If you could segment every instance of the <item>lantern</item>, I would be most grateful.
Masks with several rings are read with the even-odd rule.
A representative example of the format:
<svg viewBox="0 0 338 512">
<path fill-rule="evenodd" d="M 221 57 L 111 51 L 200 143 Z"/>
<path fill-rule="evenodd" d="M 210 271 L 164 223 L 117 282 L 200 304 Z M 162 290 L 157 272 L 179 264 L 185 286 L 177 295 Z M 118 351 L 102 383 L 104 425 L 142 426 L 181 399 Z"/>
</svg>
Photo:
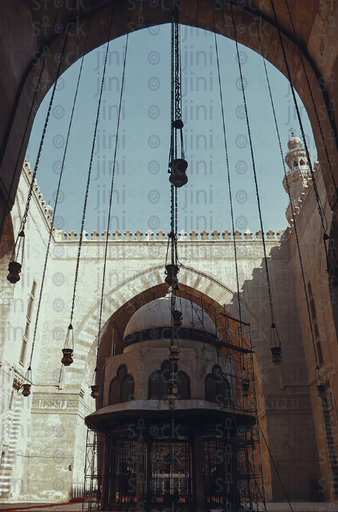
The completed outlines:
<svg viewBox="0 0 338 512">
<path fill-rule="evenodd" d="M 271 362 L 276 365 L 280 365 L 283 360 L 282 356 L 281 355 L 281 347 L 277 347 L 279 346 L 275 347 L 272 347 L 270 348 L 272 356 L 271 358 Z"/>
<path fill-rule="evenodd" d="M 25 376 L 26 381 L 23 385 L 23 388 L 22 395 L 26 397 L 30 395 L 31 382 L 32 374 L 30 365 L 27 370 L 26 377 Z"/>
<path fill-rule="evenodd" d="M 171 184 L 175 186 L 176 188 L 180 188 L 181 187 L 187 183 L 188 179 L 185 173 L 186 169 L 187 169 L 188 165 L 187 161 L 183 159 L 174 159 L 170 162 L 169 167 L 171 168 L 171 172 L 169 180 Z"/>
<path fill-rule="evenodd" d="M 173 264 L 167 264 L 165 268 L 166 277 L 165 280 L 169 287 L 173 287 L 172 288 L 176 286 L 178 282 L 177 275 L 179 271 L 179 267 L 177 265 Z"/>
<path fill-rule="evenodd" d="M 12 284 L 14 284 L 20 280 L 20 274 L 22 267 L 24 252 L 25 235 L 23 230 L 18 234 L 17 246 L 14 250 L 8 267 L 9 273 L 7 276 L 7 280 Z M 21 251 L 21 263 L 15 260 L 15 250 L 19 260 L 19 255 Z"/>
<path fill-rule="evenodd" d="M 74 346 L 73 333 L 73 328 L 71 323 L 68 328 L 68 330 L 65 342 L 64 348 L 62 349 L 63 355 L 61 362 L 64 366 L 70 366 L 73 362 L 73 356 L 72 358 Z"/>
</svg>

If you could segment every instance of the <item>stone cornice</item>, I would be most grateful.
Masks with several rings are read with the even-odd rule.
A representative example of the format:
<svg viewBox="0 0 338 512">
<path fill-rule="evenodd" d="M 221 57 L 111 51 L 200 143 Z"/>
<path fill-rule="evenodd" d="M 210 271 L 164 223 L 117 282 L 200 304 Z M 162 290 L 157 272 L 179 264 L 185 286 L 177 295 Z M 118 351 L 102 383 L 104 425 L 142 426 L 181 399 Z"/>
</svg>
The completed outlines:
<svg viewBox="0 0 338 512">
<path fill-rule="evenodd" d="M 252 242 L 254 243 L 261 242 L 263 237 L 261 230 L 257 231 L 254 238 L 253 233 L 247 230 L 242 238 L 242 233 L 236 230 L 233 237 L 231 232 L 227 230 L 221 233 L 215 229 L 211 234 L 205 230 L 200 233 L 193 231 L 188 234 L 183 230 L 178 233 L 178 243 L 187 242 L 209 242 L 233 243 L 233 239 L 239 242 Z M 108 239 L 109 243 L 121 242 L 126 243 L 134 242 L 151 243 L 158 242 L 167 243 L 168 238 L 162 230 L 155 234 L 150 229 L 144 234 L 139 230 L 134 235 L 129 231 L 125 231 L 123 239 L 121 233 L 117 230 L 112 235 L 108 233 Z M 67 242 L 67 244 L 73 243 L 78 244 L 80 236 L 72 230 L 69 234 L 62 230 L 55 230 L 55 238 L 56 242 Z M 96 231 L 92 231 L 90 239 L 88 233 L 84 231 L 82 242 L 92 245 L 96 242 L 101 244 L 107 240 L 107 233 L 105 230 L 101 235 Z M 288 229 L 281 229 L 276 233 L 270 229 L 264 235 L 264 240 L 268 242 L 271 241 L 283 241 L 288 239 Z"/>
</svg>

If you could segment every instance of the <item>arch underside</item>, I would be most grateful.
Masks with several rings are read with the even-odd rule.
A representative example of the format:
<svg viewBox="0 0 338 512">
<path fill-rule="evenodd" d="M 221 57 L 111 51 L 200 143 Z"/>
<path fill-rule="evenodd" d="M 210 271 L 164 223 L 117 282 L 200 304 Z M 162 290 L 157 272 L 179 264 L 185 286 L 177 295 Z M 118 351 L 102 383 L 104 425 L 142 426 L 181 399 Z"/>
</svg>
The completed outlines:
<svg viewBox="0 0 338 512">
<path fill-rule="evenodd" d="M 58 20 L 65 30 L 58 36 L 47 34 L 32 39 L 31 33 L 24 34 L 31 44 L 24 45 L 22 74 L 17 73 L 8 96 L 4 114 L 3 142 L 0 151 L 1 176 L 3 181 L 0 190 L 2 209 L 9 191 L 11 197 L 10 208 L 13 203 L 22 163 L 34 116 L 32 114 L 26 134 L 25 128 L 35 88 L 44 58 L 41 56 L 48 43 L 49 49 L 43 71 L 44 75 L 44 86 L 38 91 L 34 111 L 56 79 L 57 73 L 56 63 L 62 49 L 66 33 L 69 33 L 61 69 L 61 73 L 83 55 L 105 43 L 108 38 L 112 4 L 114 9 L 111 33 L 111 39 L 145 28 L 160 24 L 171 22 L 171 11 L 165 2 L 99 2 L 83 7 L 83 2 L 75 2 L 76 6 L 73 18 L 77 22 L 70 22 L 71 9 L 61 9 Z M 297 4 L 291 8 L 295 20 L 300 17 L 302 23 L 297 24 L 296 40 L 290 21 L 282 6 L 276 5 L 277 18 L 281 28 L 283 41 L 293 84 L 302 100 L 310 118 L 327 187 L 331 184 L 330 172 L 325 172 L 327 160 L 310 93 L 302 69 L 302 65 L 297 44 L 302 49 L 305 66 L 317 110 L 321 115 L 321 128 L 328 141 L 331 132 L 335 133 L 335 113 L 329 104 L 332 94 L 323 84 L 322 72 L 310 58 L 306 46 L 310 44 L 311 28 L 316 19 L 316 10 Z M 271 10 L 264 2 L 250 2 L 242 7 L 232 6 L 237 38 L 238 42 L 261 54 L 260 39 L 265 57 L 287 77 L 287 72 L 277 31 Z M 180 20 L 182 24 L 215 32 L 234 40 L 235 34 L 230 11 L 225 1 L 215 0 L 215 2 L 183 2 L 180 14 Z M 43 16 L 49 15 L 49 19 L 54 19 L 56 11 L 53 4 L 46 7 L 47 11 L 31 9 L 32 23 L 41 24 Z M 23 137 L 24 140 L 18 168 L 11 187 L 11 172 L 5 172 L 6 169 L 14 169 Z M 337 146 L 334 138 L 329 149 L 331 159 L 337 158 Z M 25 24 L 29 26 L 29 18 Z"/>
</svg>

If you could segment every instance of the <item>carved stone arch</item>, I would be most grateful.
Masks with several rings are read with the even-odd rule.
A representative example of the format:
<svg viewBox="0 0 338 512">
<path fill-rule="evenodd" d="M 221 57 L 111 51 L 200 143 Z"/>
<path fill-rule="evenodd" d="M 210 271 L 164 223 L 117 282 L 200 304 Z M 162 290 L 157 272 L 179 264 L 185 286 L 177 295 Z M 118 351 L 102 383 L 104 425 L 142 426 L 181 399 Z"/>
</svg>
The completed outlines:
<svg viewBox="0 0 338 512">
<path fill-rule="evenodd" d="M 145 304 L 157 298 L 165 296 L 168 287 L 164 284 L 164 275 L 163 266 L 159 265 L 140 272 L 122 284 L 112 289 L 106 293 L 103 304 L 102 333 L 98 362 L 100 389 L 103 389 L 103 368 L 106 357 L 111 357 L 111 334 L 114 328 L 119 334 L 120 338 L 117 342 L 117 354 L 122 352 L 122 341 L 124 328 L 134 312 Z M 230 312 L 236 315 L 237 307 L 237 295 L 228 285 L 203 272 L 183 265 L 180 270 L 180 288 L 182 298 L 193 300 L 201 296 L 203 297 L 203 306 L 206 312 L 213 313 L 213 308 L 225 303 L 229 308 Z M 90 361 L 85 358 L 78 359 L 77 353 L 88 353 L 88 349 L 97 342 L 97 313 L 99 301 L 96 301 L 84 316 L 79 326 L 74 333 L 75 339 L 74 361 L 77 363 L 68 369 L 69 378 L 72 383 L 76 383 L 80 386 L 83 376 L 84 369 L 90 365 L 94 368 L 93 354 Z M 266 333 L 267 340 L 269 340 L 268 329 L 244 300 L 243 318 L 261 332 Z M 102 395 L 98 398 L 97 407 L 102 406 Z M 264 342 L 267 352 L 269 349 L 269 341 Z"/>
</svg>

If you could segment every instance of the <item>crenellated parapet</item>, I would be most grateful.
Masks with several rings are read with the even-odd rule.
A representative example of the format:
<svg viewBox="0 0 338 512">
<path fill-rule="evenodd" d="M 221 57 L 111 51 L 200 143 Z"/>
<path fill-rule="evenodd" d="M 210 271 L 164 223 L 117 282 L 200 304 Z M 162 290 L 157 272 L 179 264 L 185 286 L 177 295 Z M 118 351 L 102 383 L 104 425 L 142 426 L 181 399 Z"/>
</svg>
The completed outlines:
<svg viewBox="0 0 338 512">
<path fill-rule="evenodd" d="M 54 211 L 51 205 L 47 204 L 45 200 L 43 199 L 43 195 L 37 182 L 35 178 L 32 191 L 32 196 L 35 200 L 41 212 L 47 223 L 48 227 L 50 227 L 52 223 L 52 216 Z M 33 171 L 30 167 L 30 163 L 25 159 L 22 170 L 22 173 L 29 188 L 30 187 L 33 175 Z"/>
<path fill-rule="evenodd" d="M 255 234 L 248 229 L 243 233 L 237 230 L 233 233 L 226 229 L 221 232 L 214 230 L 209 233 L 206 229 L 199 233 L 193 229 L 189 234 L 182 229 L 178 234 L 178 243 L 209 242 L 221 243 L 234 241 L 239 242 L 250 242 L 254 243 L 261 242 L 263 238 L 262 231 L 258 230 Z M 108 234 L 106 230 L 101 233 L 95 230 L 90 233 L 83 231 L 82 243 L 104 242 L 108 239 L 109 243 L 121 242 L 125 243 L 132 242 L 152 243 L 157 242 L 167 243 L 168 239 L 168 234 L 161 230 L 155 233 L 150 230 L 144 233 L 138 229 L 135 233 L 127 230 L 122 234 L 118 229 Z M 49 231 L 52 222 L 53 208 L 43 199 L 43 195 L 35 178 L 32 193 L 32 195 Z M 53 237 L 56 242 L 78 243 L 80 239 L 80 234 L 72 230 L 68 233 L 63 230 L 57 230 L 54 225 L 53 230 Z M 276 233 L 270 229 L 264 234 L 264 241 L 274 240 L 275 241 L 288 238 L 289 228 L 280 230 Z M 33 175 L 33 171 L 30 167 L 30 163 L 25 159 L 22 172 L 27 186 L 29 189 Z"/>
<path fill-rule="evenodd" d="M 270 229 L 265 234 L 260 230 L 254 234 L 248 230 L 243 233 L 237 230 L 232 234 L 230 231 L 226 230 L 221 233 L 215 230 L 211 233 L 204 230 L 200 233 L 193 230 L 188 234 L 182 229 L 178 234 L 178 243 L 185 242 L 229 242 L 233 243 L 234 239 L 239 242 L 244 242 L 261 243 L 264 236 L 265 241 L 273 240 L 274 241 L 288 238 L 288 229 L 281 229 L 276 233 Z M 155 233 L 150 230 L 144 233 L 139 230 L 133 234 L 129 231 L 122 233 L 117 230 L 112 233 L 105 231 L 100 234 L 95 230 L 89 234 L 85 230 L 83 233 L 82 242 L 86 242 L 90 243 L 97 242 L 105 242 L 108 236 L 108 241 L 113 243 L 116 242 L 168 242 L 168 235 L 161 231 Z M 55 237 L 56 241 L 79 242 L 80 236 L 73 230 L 67 234 L 64 230 L 55 230 Z"/>
</svg>

